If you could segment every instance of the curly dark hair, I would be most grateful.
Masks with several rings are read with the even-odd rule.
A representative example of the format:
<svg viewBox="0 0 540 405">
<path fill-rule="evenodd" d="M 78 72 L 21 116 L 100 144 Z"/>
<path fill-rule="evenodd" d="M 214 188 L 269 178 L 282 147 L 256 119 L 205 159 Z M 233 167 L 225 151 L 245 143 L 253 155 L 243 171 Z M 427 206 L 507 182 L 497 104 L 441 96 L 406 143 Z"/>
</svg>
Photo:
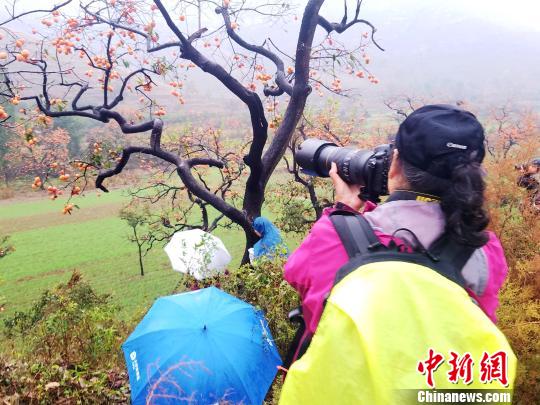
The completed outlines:
<svg viewBox="0 0 540 405">
<path fill-rule="evenodd" d="M 461 162 L 453 166 L 451 175 L 449 179 L 437 177 L 410 164 L 405 161 L 401 160 L 403 172 L 413 191 L 439 196 L 441 200 L 441 207 L 446 219 L 446 232 L 458 243 L 481 248 L 488 240 L 488 236 L 485 230 L 489 222 L 489 217 L 484 207 L 484 199 L 485 183 L 483 177 L 483 172 L 480 164 L 475 162 Z"/>
</svg>

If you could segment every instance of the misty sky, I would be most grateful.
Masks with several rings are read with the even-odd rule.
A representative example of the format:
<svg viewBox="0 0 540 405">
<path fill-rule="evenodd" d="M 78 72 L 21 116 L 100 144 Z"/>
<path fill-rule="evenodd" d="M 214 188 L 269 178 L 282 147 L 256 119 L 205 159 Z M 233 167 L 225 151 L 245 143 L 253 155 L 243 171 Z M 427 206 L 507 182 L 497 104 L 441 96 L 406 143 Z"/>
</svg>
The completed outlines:
<svg viewBox="0 0 540 405">
<path fill-rule="evenodd" d="M 363 10 L 368 16 L 372 12 L 386 11 L 391 13 L 398 9 L 411 11 L 420 10 L 426 11 L 443 8 L 451 8 L 455 12 L 462 15 L 491 21 L 503 25 L 525 30 L 540 31 L 540 2 L 536 0 L 514 0 L 510 2 L 506 0 L 394 0 L 364 0 Z M 343 0 L 326 0 L 325 6 L 335 10 L 337 5 L 341 6 Z M 35 0 L 17 0 L 21 8 L 37 5 Z M 61 0 L 39 0 L 40 7 L 58 4 Z M 9 4 L 14 0 L 0 0 L 0 5 Z M 301 5 L 305 2 L 297 2 Z M 166 0 L 165 2 L 174 3 Z"/>
<path fill-rule="evenodd" d="M 380 84 L 375 87 L 365 82 L 353 82 L 354 90 L 365 100 L 382 104 L 381 100 L 400 95 L 423 97 L 433 100 L 448 101 L 463 100 L 478 104 L 500 104 L 509 100 L 528 108 L 540 108 L 540 84 L 537 78 L 540 67 L 540 0 L 534 0 L 421 0 L 363 0 L 361 17 L 370 20 L 378 29 L 376 37 L 386 51 L 381 53 L 373 47 L 369 52 L 372 59 L 370 69 L 380 80 Z M 299 24 L 292 24 L 289 19 L 281 29 L 247 20 L 242 22 L 242 34 L 246 39 L 256 43 L 268 35 L 290 52 L 294 47 Z M 326 0 L 320 13 L 332 21 L 341 19 L 344 0 Z M 355 28 L 340 36 L 346 44 L 366 28 Z M 36 5 L 36 0 L 17 0 L 21 11 Z M 59 0 L 39 0 L 40 8 L 58 4 Z M 296 12 L 300 17 L 305 1 L 298 1 Z M 349 0 L 349 9 L 354 9 L 354 0 Z M 165 0 L 165 3 L 175 4 L 175 0 Z M 0 0 L 1 5 L 12 0 Z M 78 6 L 79 0 L 74 0 L 74 7 Z M 38 28 L 40 17 L 35 17 Z M 212 11 L 211 20 L 217 18 Z"/>
<path fill-rule="evenodd" d="M 364 0 L 364 10 L 368 15 L 373 11 L 379 12 L 384 11 L 392 13 L 397 9 L 408 10 L 413 13 L 416 10 L 423 10 L 428 13 L 430 10 L 445 9 L 452 10 L 455 14 L 459 14 L 477 19 L 484 19 L 505 26 L 517 29 L 524 30 L 540 31 L 540 2 L 537 0 L 515 0 L 511 1 L 503 0 L 452 0 L 450 1 L 436 0 Z"/>
</svg>

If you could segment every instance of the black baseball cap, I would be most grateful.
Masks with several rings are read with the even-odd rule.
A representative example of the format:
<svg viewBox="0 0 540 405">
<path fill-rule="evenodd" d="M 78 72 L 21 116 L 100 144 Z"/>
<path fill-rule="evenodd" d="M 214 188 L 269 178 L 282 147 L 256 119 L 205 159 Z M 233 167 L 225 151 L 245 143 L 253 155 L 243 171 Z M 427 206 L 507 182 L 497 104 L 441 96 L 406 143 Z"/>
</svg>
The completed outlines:
<svg viewBox="0 0 540 405">
<path fill-rule="evenodd" d="M 485 155 L 484 136 L 484 129 L 474 114 L 451 105 L 437 104 L 439 105 L 426 105 L 412 112 L 401 124 L 396 135 L 396 146 L 402 159 L 410 164 L 435 176 L 443 178 L 450 178 L 454 167 L 459 164 L 475 162 L 481 163 Z"/>
</svg>

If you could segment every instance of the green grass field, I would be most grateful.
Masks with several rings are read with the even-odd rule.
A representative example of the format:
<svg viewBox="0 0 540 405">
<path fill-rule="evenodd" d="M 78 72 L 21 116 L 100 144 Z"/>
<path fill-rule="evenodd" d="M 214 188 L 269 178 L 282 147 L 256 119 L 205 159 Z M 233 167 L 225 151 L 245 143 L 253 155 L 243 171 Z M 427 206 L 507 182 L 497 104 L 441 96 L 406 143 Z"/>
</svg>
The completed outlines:
<svg viewBox="0 0 540 405">
<path fill-rule="evenodd" d="M 130 230 L 118 216 L 119 209 L 130 199 L 120 190 L 98 196 L 93 192 L 74 201 L 82 209 L 74 211 L 73 215 L 62 215 L 63 201 L 51 201 L 42 197 L 22 198 L 0 201 L 0 234 L 11 234 L 11 244 L 16 248 L 15 252 L 0 260 L 0 298 L 5 310 L 0 313 L 0 321 L 18 310 L 27 308 L 43 291 L 69 279 L 73 270 L 78 269 L 99 293 L 111 294 L 113 302 L 122 306 L 121 317 L 128 319 L 137 315 L 151 304 L 156 297 L 170 294 L 181 277 L 179 273 L 172 271 L 167 256 L 159 246 L 145 257 L 145 277 L 140 277 L 136 245 L 126 240 Z M 215 234 L 221 238 L 233 257 L 231 269 L 239 265 L 244 246 L 243 233 L 237 230 L 217 230 Z"/>
</svg>

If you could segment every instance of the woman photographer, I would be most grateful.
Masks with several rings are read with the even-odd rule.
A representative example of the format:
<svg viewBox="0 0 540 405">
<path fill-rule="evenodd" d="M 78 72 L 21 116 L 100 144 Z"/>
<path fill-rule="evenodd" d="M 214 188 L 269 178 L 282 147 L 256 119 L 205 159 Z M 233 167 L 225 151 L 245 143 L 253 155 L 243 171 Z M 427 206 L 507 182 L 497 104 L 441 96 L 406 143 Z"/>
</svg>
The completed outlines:
<svg viewBox="0 0 540 405">
<path fill-rule="evenodd" d="M 485 186 L 481 164 L 485 154 L 483 128 L 473 114 L 449 105 L 427 105 L 415 111 L 400 125 L 396 138 L 396 147 L 389 172 L 388 186 L 390 195 L 383 204 L 377 205 L 359 199 L 360 186 L 348 184 L 341 179 L 334 163 L 330 173 L 335 189 L 335 207 L 327 209 L 300 246 L 290 257 L 285 267 L 284 278 L 300 293 L 306 329 L 295 355 L 298 359 L 305 351 L 316 331 L 324 309 L 325 301 L 333 287 L 336 273 L 350 259 L 329 217 L 334 210 L 360 211 L 383 245 L 396 244 L 407 250 L 425 249 L 445 232 L 456 242 L 476 248 L 462 270 L 467 292 L 471 298 L 494 323 L 499 291 L 507 274 L 507 267 L 501 243 L 494 234 L 486 231 L 489 219 L 483 207 Z M 285 384 L 281 402 L 289 403 L 302 400 L 302 385 L 318 391 L 321 399 L 328 388 L 319 381 L 317 387 L 309 384 L 311 374 L 310 361 L 293 363 Z M 344 391 L 341 403 L 356 402 Z M 346 349 L 349 332 L 345 332 L 340 344 Z M 338 359 L 338 354 L 335 367 L 342 367 Z M 351 374 L 345 369 L 342 374 Z M 330 385 L 339 383 L 328 381 Z M 380 300 L 388 299 L 381 295 Z M 350 358 L 353 365 L 356 359 Z"/>
</svg>

